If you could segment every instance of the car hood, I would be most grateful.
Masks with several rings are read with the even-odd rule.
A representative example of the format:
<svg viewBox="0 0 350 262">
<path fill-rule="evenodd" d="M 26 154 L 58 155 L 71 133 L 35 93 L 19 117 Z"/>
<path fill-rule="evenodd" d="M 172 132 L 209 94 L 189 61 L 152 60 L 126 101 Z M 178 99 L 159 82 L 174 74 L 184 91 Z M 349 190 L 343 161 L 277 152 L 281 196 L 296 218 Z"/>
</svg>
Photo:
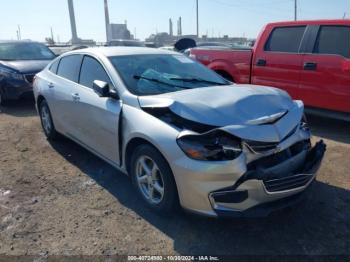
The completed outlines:
<svg viewBox="0 0 350 262">
<path fill-rule="evenodd" d="M 299 101 L 293 101 L 286 92 L 274 88 L 249 85 L 234 85 L 230 86 L 218 86 L 194 89 L 160 95 L 139 97 L 140 106 L 143 108 L 167 108 L 177 115 L 184 119 L 222 129 L 234 135 L 248 140 L 272 142 L 279 142 L 289 134 L 299 123 L 303 114 L 303 104 Z"/>
<path fill-rule="evenodd" d="M 20 60 L 16 61 L 0 61 L 0 65 L 7 67 L 16 71 L 20 73 L 26 74 L 31 73 L 37 73 L 41 71 L 46 67 L 49 62 L 50 64 L 50 60 Z"/>
</svg>

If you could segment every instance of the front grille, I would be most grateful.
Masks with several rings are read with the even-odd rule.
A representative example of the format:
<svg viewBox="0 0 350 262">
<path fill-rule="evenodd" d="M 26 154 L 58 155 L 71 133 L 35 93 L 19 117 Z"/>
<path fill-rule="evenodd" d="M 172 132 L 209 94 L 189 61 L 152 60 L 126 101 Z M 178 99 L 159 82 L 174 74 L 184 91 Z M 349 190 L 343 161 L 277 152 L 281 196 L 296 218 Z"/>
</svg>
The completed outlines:
<svg viewBox="0 0 350 262">
<path fill-rule="evenodd" d="M 35 75 L 36 74 L 28 74 L 24 76 L 26 77 L 25 78 L 27 82 L 32 83 L 33 83 L 33 82 Z"/>
<path fill-rule="evenodd" d="M 251 141 L 247 141 L 245 142 L 249 149 L 255 153 L 262 153 L 270 151 L 276 149 L 276 148 L 279 143 L 269 143 L 259 142 Z"/>
<path fill-rule="evenodd" d="M 303 151 L 309 149 L 311 145 L 309 140 L 305 140 L 297 143 L 293 145 L 289 148 L 281 152 L 261 158 L 248 164 L 248 169 L 249 171 L 261 169 L 268 169 L 275 166 L 280 164 L 297 155 Z"/>
<path fill-rule="evenodd" d="M 294 175 L 296 176 L 291 176 L 278 179 L 275 179 L 267 181 L 263 181 L 265 187 L 268 192 L 279 192 L 297 188 L 302 187 L 306 185 L 313 179 L 313 175 Z"/>
<path fill-rule="evenodd" d="M 279 144 L 284 141 L 291 137 L 296 131 L 299 125 L 298 125 L 289 132 L 286 137 L 284 137 L 282 141 L 275 143 L 268 143 L 264 142 L 252 141 L 246 140 L 245 143 L 252 152 L 257 153 L 265 153 L 276 149 L 278 145 Z"/>
</svg>

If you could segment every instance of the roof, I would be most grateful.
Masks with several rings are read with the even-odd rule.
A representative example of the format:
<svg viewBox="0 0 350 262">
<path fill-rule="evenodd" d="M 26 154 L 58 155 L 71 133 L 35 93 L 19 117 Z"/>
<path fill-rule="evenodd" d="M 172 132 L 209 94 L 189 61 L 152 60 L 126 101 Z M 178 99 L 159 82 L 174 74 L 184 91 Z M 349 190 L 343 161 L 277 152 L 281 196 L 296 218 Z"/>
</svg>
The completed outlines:
<svg viewBox="0 0 350 262">
<path fill-rule="evenodd" d="M 269 23 L 268 26 L 281 26 L 304 25 L 349 25 L 350 27 L 350 19 L 333 19 L 331 20 L 323 19 L 321 20 L 309 20 L 291 21 L 286 21 Z"/>
<path fill-rule="evenodd" d="M 33 41 L 29 40 L 0 40 L 0 43 L 40 43 L 38 42 Z"/>
<path fill-rule="evenodd" d="M 178 53 L 170 51 L 152 48 L 142 47 L 121 47 L 117 46 L 119 47 L 96 47 L 83 49 L 70 52 L 68 53 L 90 53 L 98 55 L 103 55 L 107 57 L 117 56 L 134 55 L 158 54 L 178 54 Z"/>
</svg>

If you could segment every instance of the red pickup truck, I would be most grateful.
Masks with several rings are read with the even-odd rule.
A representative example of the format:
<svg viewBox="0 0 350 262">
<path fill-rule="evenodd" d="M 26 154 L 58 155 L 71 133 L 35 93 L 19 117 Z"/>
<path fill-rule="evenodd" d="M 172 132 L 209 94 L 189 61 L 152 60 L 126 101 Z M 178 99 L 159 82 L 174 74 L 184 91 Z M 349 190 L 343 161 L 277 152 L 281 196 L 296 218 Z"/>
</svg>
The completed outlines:
<svg viewBox="0 0 350 262">
<path fill-rule="evenodd" d="M 306 106 L 316 109 L 324 109 L 342 112 L 347 116 L 350 111 L 350 20 L 319 20 L 317 21 L 305 21 L 272 23 L 265 26 L 252 49 L 225 49 L 217 50 L 213 49 L 195 48 L 190 51 L 191 56 L 228 79 L 236 83 L 247 83 L 277 87 L 286 91 L 295 99 L 303 100 Z"/>
</svg>

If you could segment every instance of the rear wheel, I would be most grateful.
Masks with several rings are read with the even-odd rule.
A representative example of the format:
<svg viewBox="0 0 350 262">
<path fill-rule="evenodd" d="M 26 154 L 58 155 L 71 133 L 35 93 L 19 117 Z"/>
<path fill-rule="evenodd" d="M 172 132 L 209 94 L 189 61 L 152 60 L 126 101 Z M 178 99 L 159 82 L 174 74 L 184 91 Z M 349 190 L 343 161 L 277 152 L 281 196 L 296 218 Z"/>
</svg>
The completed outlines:
<svg viewBox="0 0 350 262">
<path fill-rule="evenodd" d="M 46 101 L 44 100 L 40 103 L 39 108 L 39 110 L 42 127 L 44 132 L 46 136 L 49 140 L 54 140 L 56 137 L 57 139 L 57 133 L 54 126 L 52 119 L 51 113 Z"/>
<path fill-rule="evenodd" d="M 167 162 L 161 154 L 153 147 L 149 145 L 142 145 L 137 147 L 133 154 L 131 161 L 131 176 L 134 184 L 139 194 L 148 206 L 152 209 L 160 213 L 165 214 L 175 209 L 178 205 L 178 195 L 174 178 L 171 170 Z"/>
</svg>

